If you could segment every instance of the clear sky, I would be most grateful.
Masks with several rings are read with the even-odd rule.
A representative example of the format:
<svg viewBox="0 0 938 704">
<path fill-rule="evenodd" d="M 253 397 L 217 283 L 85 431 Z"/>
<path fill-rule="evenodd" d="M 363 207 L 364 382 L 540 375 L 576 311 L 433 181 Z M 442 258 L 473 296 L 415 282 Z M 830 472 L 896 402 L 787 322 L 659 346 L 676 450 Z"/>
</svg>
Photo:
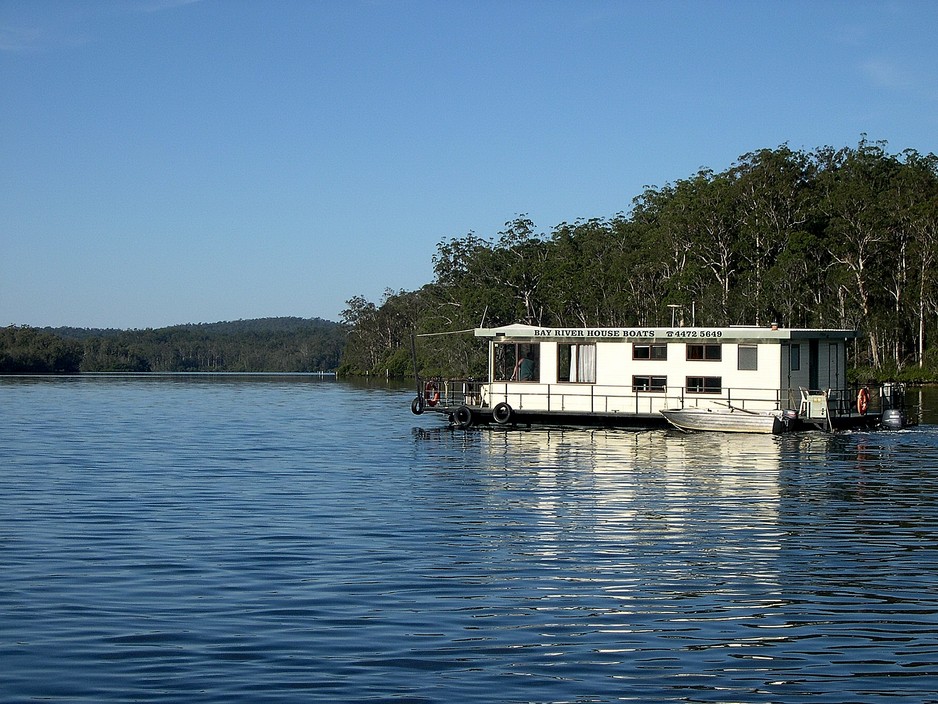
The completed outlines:
<svg viewBox="0 0 938 704">
<path fill-rule="evenodd" d="M 413 290 L 430 281 L 436 243 L 469 233 L 493 237 L 509 220 L 526 213 L 544 233 L 561 223 L 625 213 L 643 188 L 689 177 L 705 166 L 721 172 L 747 151 L 786 143 L 793 148 L 857 146 L 862 133 L 896 151 L 938 152 L 938 1 L 896 1 L 406 0 L 0 0 L 0 325 L 140 328 L 276 316 L 339 318 L 346 301 L 357 294 L 379 303 L 385 288 Z"/>
</svg>

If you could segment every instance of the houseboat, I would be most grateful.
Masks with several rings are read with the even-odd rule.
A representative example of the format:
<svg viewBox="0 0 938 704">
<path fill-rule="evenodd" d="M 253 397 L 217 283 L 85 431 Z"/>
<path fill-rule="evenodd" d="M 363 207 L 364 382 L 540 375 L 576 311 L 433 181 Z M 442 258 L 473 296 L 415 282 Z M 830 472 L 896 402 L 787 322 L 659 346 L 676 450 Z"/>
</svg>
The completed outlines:
<svg viewBox="0 0 938 704">
<path fill-rule="evenodd" d="M 488 343 L 487 380 L 416 379 L 417 393 L 410 407 L 415 414 L 436 411 L 461 428 L 490 423 L 506 426 L 557 425 L 596 425 L 612 427 L 651 427 L 672 425 L 683 430 L 772 433 L 809 429 L 827 430 L 880 427 L 886 418 L 890 428 L 905 425 L 899 385 L 888 385 L 881 388 L 851 387 L 847 379 L 847 351 L 857 331 L 829 329 L 787 329 L 778 327 L 560 328 L 517 325 L 475 329 L 474 336 Z"/>
</svg>

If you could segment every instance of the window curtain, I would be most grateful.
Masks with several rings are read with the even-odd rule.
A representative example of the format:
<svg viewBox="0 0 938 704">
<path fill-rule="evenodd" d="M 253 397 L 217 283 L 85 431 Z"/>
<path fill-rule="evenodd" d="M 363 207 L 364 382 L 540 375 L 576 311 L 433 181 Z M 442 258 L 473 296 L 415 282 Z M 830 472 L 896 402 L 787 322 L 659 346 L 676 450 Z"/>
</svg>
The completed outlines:
<svg viewBox="0 0 938 704">
<path fill-rule="evenodd" d="M 578 382 L 595 383 L 596 355 L 596 349 L 595 345 L 570 345 L 570 370 L 569 378 L 571 382 Z"/>
</svg>

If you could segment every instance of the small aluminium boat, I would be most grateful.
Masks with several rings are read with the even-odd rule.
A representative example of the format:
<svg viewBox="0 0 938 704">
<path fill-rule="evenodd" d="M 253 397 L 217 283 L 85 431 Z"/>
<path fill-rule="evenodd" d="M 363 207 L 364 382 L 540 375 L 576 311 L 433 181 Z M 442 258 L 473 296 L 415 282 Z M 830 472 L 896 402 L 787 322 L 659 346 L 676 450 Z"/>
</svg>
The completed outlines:
<svg viewBox="0 0 938 704">
<path fill-rule="evenodd" d="M 746 433 L 779 434 L 787 430 L 789 423 L 781 412 L 756 412 L 733 408 L 720 409 L 710 408 L 676 408 L 660 410 L 660 413 L 675 427 L 684 431 L 712 431 Z"/>
</svg>

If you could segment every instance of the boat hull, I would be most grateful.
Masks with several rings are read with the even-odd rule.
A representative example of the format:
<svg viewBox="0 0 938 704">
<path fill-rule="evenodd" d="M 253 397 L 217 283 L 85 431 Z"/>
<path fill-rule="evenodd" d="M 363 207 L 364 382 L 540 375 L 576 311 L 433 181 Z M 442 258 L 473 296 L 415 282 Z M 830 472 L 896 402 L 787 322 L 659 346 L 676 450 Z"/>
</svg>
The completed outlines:
<svg viewBox="0 0 938 704">
<path fill-rule="evenodd" d="M 779 414 L 749 412 L 733 409 L 728 410 L 691 408 L 662 410 L 661 414 L 674 426 L 685 431 L 702 431 L 771 434 L 780 434 L 788 428 Z"/>
</svg>

